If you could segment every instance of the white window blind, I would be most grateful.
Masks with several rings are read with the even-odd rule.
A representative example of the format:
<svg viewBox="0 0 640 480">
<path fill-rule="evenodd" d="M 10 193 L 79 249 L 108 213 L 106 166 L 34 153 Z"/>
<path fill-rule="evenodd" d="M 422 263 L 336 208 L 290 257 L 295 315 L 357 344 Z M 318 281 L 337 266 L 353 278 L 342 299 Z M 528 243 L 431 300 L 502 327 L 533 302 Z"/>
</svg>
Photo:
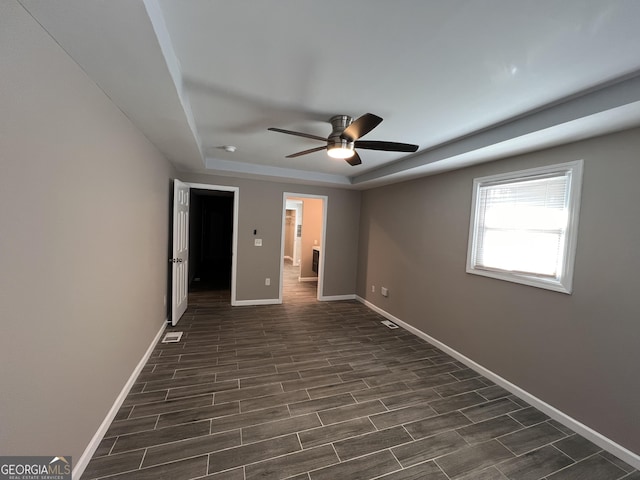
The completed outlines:
<svg viewBox="0 0 640 480">
<path fill-rule="evenodd" d="M 467 272 L 480 274 L 563 291 L 567 291 L 567 276 L 573 263 L 573 253 L 571 246 L 575 247 L 575 229 L 577 222 L 576 184 L 581 172 L 576 172 L 577 162 L 535 170 L 478 179 L 474 183 L 474 207 L 471 226 Z"/>
</svg>

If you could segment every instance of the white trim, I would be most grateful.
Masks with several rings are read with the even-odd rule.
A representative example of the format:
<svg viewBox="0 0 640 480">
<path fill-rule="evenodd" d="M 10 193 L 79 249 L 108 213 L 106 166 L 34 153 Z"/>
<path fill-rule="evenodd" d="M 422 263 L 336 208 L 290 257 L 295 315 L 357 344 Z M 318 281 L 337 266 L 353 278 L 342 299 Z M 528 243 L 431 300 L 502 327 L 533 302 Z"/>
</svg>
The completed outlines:
<svg viewBox="0 0 640 480">
<path fill-rule="evenodd" d="M 239 305 L 236 299 L 237 265 L 238 226 L 239 206 L 239 187 L 231 186 L 196 183 L 185 182 L 191 188 L 209 190 L 233 192 L 234 196 L 233 209 L 233 221 L 232 244 L 232 261 L 231 284 L 231 305 L 235 306 Z"/>
<path fill-rule="evenodd" d="M 360 296 L 356 296 L 357 300 L 379 314 L 440 349 L 454 358 L 492 381 L 546 414 L 553 419 L 568 427 L 600 447 L 624 461 L 635 468 L 640 470 L 640 456 L 601 434 L 514 384 L 443 343 L 378 307 Z"/>
<path fill-rule="evenodd" d="M 323 301 L 336 301 L 351 300 L 355 300 L 357 295 L 353 294 L 347 294 L 345 295 L 323 296 L 318 300 Z"/>
<path fill-rule="evenodd" d="M 150 357 L 154 349 L 160 340 L 170 320 L 166 319 L 145 353 L 135 368 L 119 394 L 116 398 L 111 408 L 81 456 L 73 469 L 72 476 L 75 480 L 80 478 L 111 424 L 140 373 Z"/>
<path fill-rule="evenodd" d="M 159 4 L 158 0 L 142 0 L 156 37 L 166 66 L 172 79 L 175 88 L 175 92 L 179 100 L 188 125 L 190 132 L 193 137 L 190 143 L 197 148 L 199 155 L 198 160 L 203 156 L 202 144 L 196 124 L 189 96 L 184 86 L 184 76 L 168 29 L 163 11 Z"/>
<path fill-rule="evenodd" d="M 270 177 L 275 180 L 290 182 L 293 180 L 304 181 L 309 181 L 320 184 L 325 184 L 329 186 L 339 186 L 347 187 L 351 185 L 351 179 L 346 176 L 307 171 L 289 168 L 235 161 L 224 160 L 211 157 L 205 157 L 205 165 L 208 173 L 231 174 L 238 177 L 262 179 L 261 177 Z"/>
<path fill-rule="evenodd" d="M 282 304 L 282 299 L 254 299 L 252 300 L 236 300 L 234 306 L 250 306 L 267 305 Z"/>
</svg>

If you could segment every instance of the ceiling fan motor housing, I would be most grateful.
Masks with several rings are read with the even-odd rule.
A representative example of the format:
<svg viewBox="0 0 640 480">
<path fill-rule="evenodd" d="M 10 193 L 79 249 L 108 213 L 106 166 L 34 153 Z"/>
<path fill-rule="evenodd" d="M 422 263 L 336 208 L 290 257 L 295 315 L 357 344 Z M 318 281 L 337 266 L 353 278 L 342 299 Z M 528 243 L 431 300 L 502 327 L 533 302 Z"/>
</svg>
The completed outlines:
<svg viewBox="0 0 640 480">
<path fill-rule="evenodd" d="M 332 126 L 332 131 L 327 140 L 327 149 L 342 148 L 353 150 L 354 146 L 354 141 L 342 137 L 342 134 L 347 127 L 352 123 L 353 119 L 351 116 L 345 115 L 336 115 L 329 120 Z"/>
</svg>

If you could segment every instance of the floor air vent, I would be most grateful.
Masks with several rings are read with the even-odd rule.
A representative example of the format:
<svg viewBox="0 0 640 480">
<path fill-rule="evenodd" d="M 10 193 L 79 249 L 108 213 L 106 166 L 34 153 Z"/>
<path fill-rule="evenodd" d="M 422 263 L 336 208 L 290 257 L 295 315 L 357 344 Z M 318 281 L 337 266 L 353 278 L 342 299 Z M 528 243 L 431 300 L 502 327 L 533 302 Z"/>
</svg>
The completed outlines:
<svg viewBox="0 0 640 480">
<path fill-rule="evenodd" d="M 176 343 L 180 341 L 183 334 L 183 332 L 168 332 L 170 333 L 166 333 L 162 341 L 162 343 Z"/>
<path fill-rule="evenodd" d="M 385 321 L 381 321 L 381 323 L 391 329 L 395 329 L 399 328 L 397 325 L 392 322 L 388 320 L 383 320 Z"/>
</svg>

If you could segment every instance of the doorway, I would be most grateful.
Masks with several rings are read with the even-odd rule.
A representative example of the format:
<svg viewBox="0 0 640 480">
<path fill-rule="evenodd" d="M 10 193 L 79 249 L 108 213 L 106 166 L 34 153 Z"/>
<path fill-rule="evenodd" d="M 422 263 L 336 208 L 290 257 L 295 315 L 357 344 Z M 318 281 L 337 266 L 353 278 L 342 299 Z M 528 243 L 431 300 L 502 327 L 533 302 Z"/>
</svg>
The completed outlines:
<svg viewBox="0 0 640 480">
<path fill-rule="evenodd" d="M 326 212 L 327 196 L 291 193 L 285 192 L 283 200 L 282 239 L 282 247 L 280 281 L 281 297 L 284 301 L 289 301 L 299 294 L 308 296 L 310 291 L 317 300 L 322 299 L 324 272 L 324 256 L 323 251 L 325 244 Z"/>
<path fill-rule="evenodd" d="M 230 298 L 231 284 L 233 233 L 233 192 L 196 189 L 191 188 L 190 194 L 189 251 L 189 291 L 215 291 Z"/>
<path fill-rule="evenodd" d="M 171 257 L 169 260 L 173 265 L 168 287 L 171 297 L 171 322 L 174 327 L 187 308 L 191 294 L 194 289 L 218 289 L 225 294 L 216 302 L 236 304 L 237 239 L 239 188 L 235 187 L 193 183 L 184 183 L 175 178 L 174 182 L 173 215 L 170 223 L 172 227 Z"/>
<path fill-rule="evenodd" d="M 220 297 L 218 301 L 236 305 L 236 266 L 237 232 L 239 189 L 234 187 L 193 183 L 189 183 L 190 210 L 189 219 L 189 293 L 204 292 L 209 296 L 214 293 Z"/>
</svg>

